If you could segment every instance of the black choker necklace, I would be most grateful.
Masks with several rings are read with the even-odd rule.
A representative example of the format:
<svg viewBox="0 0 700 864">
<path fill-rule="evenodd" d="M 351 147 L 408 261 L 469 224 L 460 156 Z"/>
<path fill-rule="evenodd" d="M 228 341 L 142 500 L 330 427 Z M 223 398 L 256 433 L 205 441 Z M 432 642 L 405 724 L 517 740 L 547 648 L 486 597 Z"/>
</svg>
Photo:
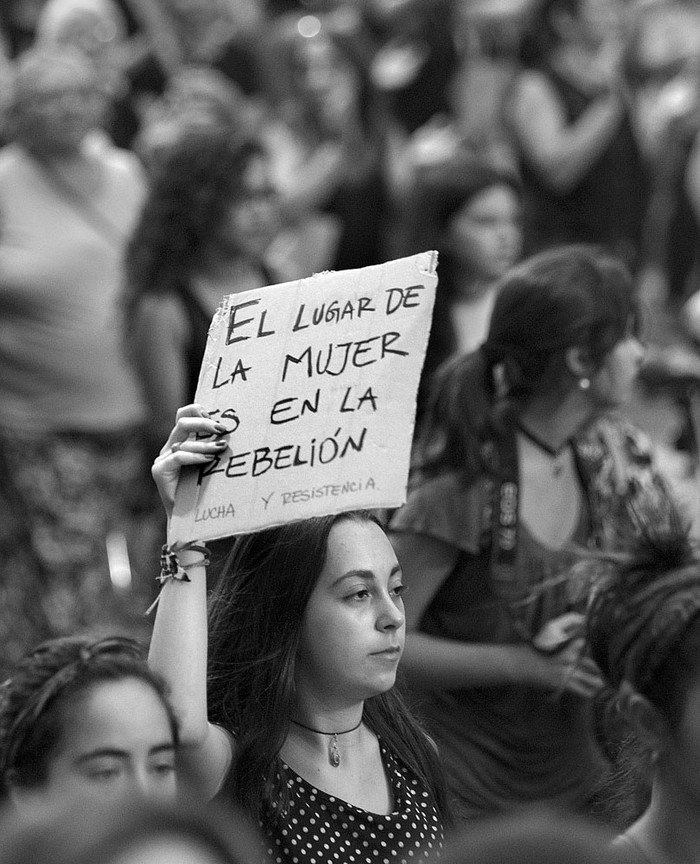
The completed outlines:
<svg viewBox="0 0 700 864">
<path fill-rule="evenodd" d="M 346 730 L 335 732 L 328 732 L 316 729 L 301 723 L 295 720 L 291 719 L 292 723 L 311 732 L 322 735 L 331 736 L 328 748 L 328 756 L 330 764 L 334 767 L 340 766 L 340 755 L 337 744 L 337 739 L 339 735 L 347 734 L 356 730 L 364 722 L 362 717 L 359 722 L 351 728 Z"/>
<path fill-rule="evenodd" d="M 554 461 L 552 469 L 554 477 L 558 477 L 563 469 L 563 464 L 560 460 L 561 456 L 569 449 L 572 443 L 572 439 L 568 438 L 557 448 L 553 447 L 519 422 L 515 424 L 519 432 L 532 444 L 547 455 Z"/>
</svg>

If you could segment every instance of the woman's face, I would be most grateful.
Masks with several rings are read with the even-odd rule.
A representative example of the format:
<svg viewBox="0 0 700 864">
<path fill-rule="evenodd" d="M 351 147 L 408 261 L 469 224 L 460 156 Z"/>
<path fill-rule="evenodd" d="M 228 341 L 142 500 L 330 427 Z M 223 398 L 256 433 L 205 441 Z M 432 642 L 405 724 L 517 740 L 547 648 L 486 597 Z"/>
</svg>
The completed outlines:
<svg viewBox="0 0 700 864">
<path fill-rule="evenodd" d="M 603 363 L 591 380 L 591 393 L 599 404 L 606 409 L 626 404 L 631 400 L 637 375 L 644 356 L 644 348 L 636 335 L 629 334 L 616 344 L 606 357 Z"/>
<path fill-rule="evenodd" d="M 485 188 L 467 201 L 451 219 L 448 230 L 448 242 L 458 259 L 468 266 L 476 278 L 490 281 L 500 278 L 520 257 L 522 245 L 521 212 L 519 197 L 513 188 L 506 183 Z"/>
<path fill-rule="evenodd" d="M 99 124 L 104 115 L 105 98 L 89 69 L 67 64 L 58 64 L 50 74 L 38 75 L 24 94 L 17 111 L 22 129 L 21 142 L 34 153 L 63 155 L 77 151 L 86 135 Z"/>
<path fill-rule="evenodd" d="M 343 708 L 388 690 L 393 686 L 405 639 L 405 621 L 401 593 L 403 588 L 401 571 L 389 540 L 379 526 L 369 521 L 344 520 L 334 525 L 329 535 L 327 560 L 305 610 L 296 665 L 295 682 L 299 699 L 312 699 L 327 708 Z"/>
<path fill-rule="evenodd" d="M 261 258 L 281 225 L 280 200 L 272 182 L 269 161 L 264 155 L 252 156 L 244 172 L 242 185 L 243 189 L 239 199 L 230 208 L 227 219 L 222 227 L 220 238 L 221 245 L 246 258 L 256 261 Z"/>
<path fill-rule="evenodd" d="M 32 797 L 80 812 L 78 808 L 103 805 L 111 807 L 142 796 L 163 801 L 173 801 L 176 789 L 174 764 L 175 749 L 170 719 L 160 696 L 147 682 L 134 678 L 97 683 L 80 698 L 63 709 L 63 726 L 61 739 L 49 765 L 48 778 L 42 785 L 31 790 Z"/>
</svg>

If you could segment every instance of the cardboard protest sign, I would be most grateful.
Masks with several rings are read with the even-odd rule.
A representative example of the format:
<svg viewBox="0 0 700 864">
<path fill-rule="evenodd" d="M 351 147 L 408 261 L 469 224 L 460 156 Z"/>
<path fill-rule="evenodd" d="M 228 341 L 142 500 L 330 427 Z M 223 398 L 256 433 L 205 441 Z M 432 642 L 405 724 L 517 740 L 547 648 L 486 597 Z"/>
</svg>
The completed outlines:
<svg viewBox="0 0 700 864">
<path fill-rule="evenodd" d="M 195 399 L 230 429 L 227 450 L 203 468 L 183 474 L 177 492 L 169 540 L 206 540 L 253 531 L 295 520 L 354 509 L 396 507 L 405 501 L 417 388 L 428 339 L 437 282 L 435 251 L 361 269 L 321 273 L 302 280 L 226 296 L 212 320 Z"/>
</svg>

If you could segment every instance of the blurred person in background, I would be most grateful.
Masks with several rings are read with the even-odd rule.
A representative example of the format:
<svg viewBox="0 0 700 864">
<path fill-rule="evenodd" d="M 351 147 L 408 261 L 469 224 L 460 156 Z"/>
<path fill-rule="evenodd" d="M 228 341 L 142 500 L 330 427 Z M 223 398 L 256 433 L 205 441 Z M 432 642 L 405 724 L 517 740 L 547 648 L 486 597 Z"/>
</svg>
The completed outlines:
<svg viewBox="0 0 700 864">
<path fill-rule="evenodd" d="M 402 225 L 413 190 L 417 162 L 421 161 L 426 147 L 431 155 L 436 148 L 440 153 L 453 142 L 453 106 L 450 97 L 450 87 L 459 65 L 453 0 L 368 0 L 361 5 L 363 29 L 370 48 L 369 77 L 382 111 L 386 139 L 385 178 L 389 193 L 389 257 L 397 257 L 406 237 Z"/>
<path fill-rule="evenodd" d="M 677 195 L 677 208 L 666 234 L 668 254 L 667 258 L 669 273 L 667 296 L 672 309 L 678 309 L 684 332 L 689 336 L 695 350 L 700 350 L 700 256 L 697 249 L 700 244 L 700 53 L 696 53 L 685 77 L 688 86 L 692 88 L 684 106 L 686 110 L 675 124 L 669 124 L 668 140 L 663 142 L 667 147 L 666 152 L 672 154 L 680 152 L 681 158 L 676 160 L 673 189 Z M 694 8 L 690 10 L 696 27 L 694 33 L 700 45 L 700 11 Z M 680 248 L 677 240 L 679 223 L 686 230 L 680 235 L 685 242 Z M 674 262 L 680 257 L 685 266 L 681 270 Z M 674 164 L 667 155 L 664 165 Z M 679 251 L 684 254 L 672 254 Z"/>
<path fill-rule="evenodd" d="M 419 432 L 405 506 L 392 515 L 388 529 L 408 587 L 405 603 L 408 636 L 403 665 L 407 681 L 439 747 L 458 815 L 465 820 L 515 810 L 539 800 L 570 812 L 595 813 L 611 772 L 595 738 L 595 698 L 603 683 L 597 667 L 583 649 L 582 629 L 589 586 L 576 567 L 583 549 L 617 549 L 631 542 L 642 520 L 668 521 L 678 508 L 658 470 L 647 438 L 617 413 L 629 400 L 644 351 L 636 335 L 636 306 L 631 275 L 619 260 L 596 247 L 579 244 L 546 250 L 515 265 L 501 279 L 485 342 L 472 354 L 456 355 L 438 369 Z"/>
<path fill-rule="evenodd" d="M 625 76 L 630 88 L 638 137 L 650 174 L 649 204 L 644 227 L 642 250 L 642 268 L 638 277 L 640 295 L 650 306 L 657 318 L 665 314 L 675 320 L 680 304 L 700 285 L 698 269 L 700 186 L 696 142 L 700 125 L 700 8 L 691 0 L 645 0 L 636 4 L 629 42 L 625 52 Z"/>
<path fill-rule="evenodd" d="M 454 0 L 369 0 L 362 5 L 365 27 L 372 38 L 375 46 L 370 68 L 373 84 L 382 95 L 391 116 L 398 139 L 409 137 L 434 118 L 451 116 L 450 86 L 459 64 L 454 31 L 456 21 Z"/>
<path fill-rule="evenodd" d="M 666 462 L 674 483 L 683 489 L 693 510 L 699 513 L 697 400 L 700 384 L 700 357 L 697 344 L 698 326 L 694 324 L 700 288 L 700 118 L 700 6 L 691 0 L 644 0 L 635 4 L 634 22 L 625 59 L 626 77 L 630 84 L 638 133 L 650 169 L 650 194 L 643 235 L 641 268 L 637 276 L 637 289 L 648 310 L 648 339 L 651 349 L 640 375 L 644 398 L 663 399 L 665 404 L 656 415 L 676 419 L 663 435 L 667 439 Z"/>
<path fill-rule="evenodd" d="M 267 138 L 274 155 L 274 169 L 285 212 L 293 221 L 297 214 L 321 211 L 335 218 L 339 225 L 339 237 L 327 269 L 351 269 L 379 263 L 385 260 L 384 240 L 387 227 L 387 194 L 384 172 L 386 151 L 383 119 L 368 74 L 368 58 L 364 55 L 363 41 L 333 24 L 331 17 L 290 14 L 275 18 L 264 42 L 265 93 L 280 121 L 275 139 Z"/>
<path fill-rule="evenodd" d="M 521 32 L 528 16 L 531 0 L 472 0 L 466 3 L 457 3 L 455 9 L 455 36 L 458 47 L 459 64 L 450 84 L 450 99 L 456 123 L 462 135 L 477 153 L 514 168 L 517 164 L 512 141 L 504 115 L 504 102 L 514 77 L 521 71 L 518 61 Z"/>
<path fill-rule="evenodd" d="M 259 53 L 260 29 L 266 20 L 259 0 L 248 0 L 244 3 L 230 0 L 149 0 L 149 3 L 133 3 L 133 10 L 148 40 L 148 50 L 127 67 L 126 73 L 130 90 L 130 97 L 141 122 L 145 120 L 153 105 L 163 93 L 172 77 L 185 65 L 206 66 L 216 70 L 237 85 L 247 97 L 260 91 L 261 72 Z"/>
<path fill-rule="evenodd" d="M 410 228 L 407 255 L 426 249 L 436 249 L 439 254 L 439 283 L 418 398 L 419 418 L 430 396 L 430 379 L 440 364 L 456 353 L 468 353 L 477 349 L 485 339 L 498 289 L 498 281 L 520 257 L 522 245 L 521 206 L 521 187 L 515 172 L 472 156 L 467 152 L 441 165 L 426 167 L 417 174 L 416 186 L 409 210 Z"/>
<path fill-rule="evenodd" d="M 251 138 L 257 138 L 270 156 L 270 170 L 277 188 L 284 184 L 291 159 L 295 158 L 294 132 L 269 101 L 262 97 L 246 95 L 233 81 L 214 68 L 204 65 L 184 65 L 171 75 L 163 95 L 153 104 L 139 133 L 132 145 L 149 175 L 154 174 L 172 146 L 192 131 L 202 130 L 204 138 L 210 134 L 228 138 L 231 147 Z M 265 256 L 270 273 L 280 281 L 297 279 L 331 268 L 335 256 L 341 229 L 338 218 L 319 209 L 312 200 L 307 204 L 298 198 L 286 205 L 281 199 L 284 225 L 276 232 Z"/>
<path fill-rule="evenodd" d="M 505 109 L 519 157 L 523 186 L 524 255 L 561 243 L 581 242 L 603 244 L 634 270 L 639 262 L 641 231 L 646 209 L 648 179 L 632 123 L 628 95 L 621 71 L 626 32 L 622 0 L 536 0 L 521 46 L 522 72 L 515 78 Z"/>
<path fill-rule="evenodd" d="M 39 47 L 68 45 L 80 50 L 91 62 L 96 83 L 103 90 L 106 100 L 106 111 L 101 127 L 102 134 L 107 134 L 112 143 L 122 146 L 128 142 L 139 122 L 128 97 L 128 84 L 125 73 L 130 57 L 127 19 L 122 9 L 115 0 L 47 0 L 37 20 L 35 45 Z"/>
<path fill-rule="evenodd" d="M 237 139 L 244 139 L 259 129 L 263 118 L 260 107 L 243 93 L 235 83 L 217 70 L 205 65 L 186 64 L 172 74 L 163 93 L 150 108 L 132 144 L 133 149 L 141 160 L 148 174 L 155 174 L 160 160 L 182 135 L 193 129 L 210 128 L 230 137 L 232 145 Z"/>
<path fill-rule="evenodd" d="M 23 821 L 54 807 L 67 816 L 82 816 L 87 808 L 96 807 L 106 815 L 135 798 L 174 802 L 177 789 L 175 767 L 178 733 L 176 720 L 167 698 L 164 682 L 146 666 L 142 647 L 132 639 L 115 636 L 96 638 L 85 636 L 48 640 L 26 653 L 0 688 L 0 796 Z"/>
<path fill-rule="evenodd" d="M 144 480 L 142 434 L 145 412 L 138 384 L 123 352 L 121 305 L 124 248 L 143 201 L 145 183 L 137 158 L 106 144 L 92 146 L 90 136 L 104 117 L 105 97 L 93 76 L 91 64 L 77 50 L 66 47 L 28 50 L 17 61 L 14 89 L 5 127 L 12 142 L 0 152 L 0 213 L 3 225 L 0 248 L 0 449 L 3 466 L 2 496 L 26 537 L 35 565 L 20 578 L 14 569 L 15 555 L 2 560 L 0 631 L 13 635 L 4 645 L 7 661 L 42 638 L 68 634 L 87 626 L 139 626 L 141 615 L 136 603 L 137 591 L 122 591 L 129 568 L 109 569 L 108 543 L 117 543 L 121 552 L 132 521 L 134 504 Z M 37 631 L 21 612 L 31 602 Z"/>
<path fill-rule="evenodd" d="M 269 155 L 254 139 L 238 141 L 223 128 L 205 126 L 185 132 L 163 153 L 153 173 L 148 194 L 126 249 L 126 338 L 148 409 L 147 438 L 153 458 L 170 431 L 177 409 L 194 397 L 209 327 L 215 311 L 225 296 L 279 281 L 266 265 L 266 252 L 280 225 L 279 197 L 273 185 Z"/>
</svg>

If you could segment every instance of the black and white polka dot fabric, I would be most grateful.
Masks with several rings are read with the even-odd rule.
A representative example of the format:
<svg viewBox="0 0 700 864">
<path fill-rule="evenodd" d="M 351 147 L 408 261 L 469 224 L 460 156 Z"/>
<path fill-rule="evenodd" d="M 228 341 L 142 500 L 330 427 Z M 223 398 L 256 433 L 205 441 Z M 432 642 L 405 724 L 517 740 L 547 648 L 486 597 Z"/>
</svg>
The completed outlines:
<svg viewBox="0 0 700 864">
<path fill-rule="evenodd" d="M 382 758 L 393 789 L 394 811 L 386 816 L 368 812 L 317 789 L 287 767 L 290 805 L 284 814 L 276 814 L 273 828 L 266 831 L 268 860 L 280 864 L 364 864 L 369 861 L 378 864 L 415 864 L 434 860 L 439 856 L 443 840 L 441 821 L 428 793 L 380 742 Z"/>
</svg>

